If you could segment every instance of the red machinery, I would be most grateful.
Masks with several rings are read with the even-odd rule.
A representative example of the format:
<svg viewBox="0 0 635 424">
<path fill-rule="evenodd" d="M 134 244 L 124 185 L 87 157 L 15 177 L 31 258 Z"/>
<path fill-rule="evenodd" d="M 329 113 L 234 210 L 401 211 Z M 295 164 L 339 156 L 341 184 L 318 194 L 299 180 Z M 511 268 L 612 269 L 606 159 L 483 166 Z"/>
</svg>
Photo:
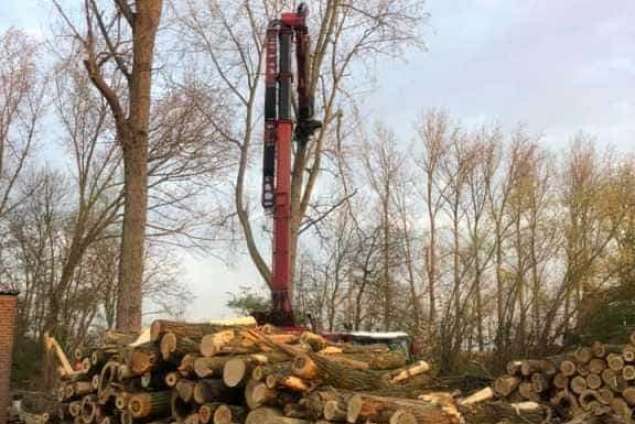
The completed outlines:
<svg viewBox="0 0 635 424">
<path fill-rule="evenodd" d="M 262 206 L 273 213 L 274 224 L 273 229 L 272 300 L 272 312 L 268 319 L 270 323 L 286 326 L 294 326 L 292 303 L 289 292 L 290 282 L 290 230 L 291 208 L 290 199 L 291 175 L 292 137 L 298 143 L 306 143 L 315 130 L 321 127 L 321 123 L 313 119 L 313 99 L 307 86 L 309 78 L 309 67 L 306 59 L 309 53 L 310 41 L 305 21 L 308 13 L 306 5 L 302 2 L 295 13 L 282 13 L 281 19 L 270 22 L 266 35 L 265 122 L 264 140 Z M 292 82 L 291 49 L 295 36 L 297 75 L 297 102 L 295 129 L 292 114 Z"/>
</svg>

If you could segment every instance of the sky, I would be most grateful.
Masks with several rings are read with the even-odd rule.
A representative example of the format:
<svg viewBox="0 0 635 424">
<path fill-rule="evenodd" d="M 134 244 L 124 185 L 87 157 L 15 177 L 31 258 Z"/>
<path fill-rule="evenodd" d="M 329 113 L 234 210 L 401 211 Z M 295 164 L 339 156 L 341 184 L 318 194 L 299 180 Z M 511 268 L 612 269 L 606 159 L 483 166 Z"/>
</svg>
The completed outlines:
<svg viewBox="0 0 635 424">
<path fill-rule="evenodd" d="M 584 132 L 595 137 L 599 146 L 611 145 L 622 151 L 635 152 L 635 26 L 630 22 L 635 14 L 635 3 L 631 0 L 613 0 L 602 2 L 595 0 L 427 0 L 427 10 L 430 15 L 424 30 L 427 47 L 425 51 L 409 52 L 406 62 L 380 63 L 375 72 L 377 88 L 365 103 L 368 116 L 378 116 L 401 136 L 410 137 L 414 119 L 425 109 L 442 108 L 467 125 L 496 123 L 509 130 L 523 124 L 532 132 L 542 135 L 544 143 L 555 149 L 564 147 L 574 134 Z M 246 256 L 237 257 L 237 262 L 228 264 L 217 259 L 182 254 L 183 279 L 195 296 L 188 308 L 187 318 L 192 319 L 227 317 L 232 313 L 223 305 L 240 286 L 264 287 Z M 0 1 L 0 31 L 14 25 L 34 34 L 45 32 L 48 14 L 52 12 L 49 1 L 40 0 Z"/>
</svg>

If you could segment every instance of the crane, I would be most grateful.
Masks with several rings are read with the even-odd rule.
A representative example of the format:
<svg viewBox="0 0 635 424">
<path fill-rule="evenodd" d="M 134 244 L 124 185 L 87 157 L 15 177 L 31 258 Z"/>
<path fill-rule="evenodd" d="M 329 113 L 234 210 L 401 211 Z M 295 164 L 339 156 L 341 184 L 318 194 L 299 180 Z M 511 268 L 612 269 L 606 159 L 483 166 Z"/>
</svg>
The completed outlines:
<svg viewBox="0 0 635 424">
<path fill-rule="evenodd" d="M 290 270 L 291 174 L 292 142 L 306 143 L 315 131 L 321 127 L 322 123 L 314 118 L 314 103 L 309 87 L 309 64 L 307 60 L 310 49 L 310 39 L 306 24 L 308 9 L 305 3 L 301 3 L 295 12 L 283 12 L 280 18 L 270 22 L 266 33 L 264 131 L 262 195 L 261 201 L 264 209 L 273 214 L 273 242 L 271 288 L 272 294 L 272 310 L 268 319 L 273 324 L 292 327 L 295 323 L 290 292 L 291 279 Z M 295 108 L 292 102 L 293 73 L 292 68 L 292 47 L 295 41 L 297 103 Z M 295 109 L 295 123 L 291 113 Z"/>
</svg>

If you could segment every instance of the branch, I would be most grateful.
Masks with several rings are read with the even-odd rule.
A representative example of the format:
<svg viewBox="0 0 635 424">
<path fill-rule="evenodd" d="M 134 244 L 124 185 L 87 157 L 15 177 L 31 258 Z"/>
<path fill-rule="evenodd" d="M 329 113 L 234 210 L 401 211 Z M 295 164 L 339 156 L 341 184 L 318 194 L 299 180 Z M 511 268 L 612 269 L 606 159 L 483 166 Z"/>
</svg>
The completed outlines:
<svg viewBox="0 0 635 424">
<path fill-rule="evenodd" d="M 357 194 L 357 188 L 353 192 L 345 196 L 333 205 L 325 212 L 317 218 L 313 219 L 307 216 L 308 221 L 298 230 L 298 234 L 302 234 L 303 232 L 316 225 L 323 220 L 334 211 L 349 200 L 351 198 Z"/>
<path fill-rule="evenodd" d="M 134 29 L 134 14 L 131 9 L 126 0 L 113 0 L 115 3 L 119 11 L 126 20 L 132 29 L 133 27 Z"/>
</svg>

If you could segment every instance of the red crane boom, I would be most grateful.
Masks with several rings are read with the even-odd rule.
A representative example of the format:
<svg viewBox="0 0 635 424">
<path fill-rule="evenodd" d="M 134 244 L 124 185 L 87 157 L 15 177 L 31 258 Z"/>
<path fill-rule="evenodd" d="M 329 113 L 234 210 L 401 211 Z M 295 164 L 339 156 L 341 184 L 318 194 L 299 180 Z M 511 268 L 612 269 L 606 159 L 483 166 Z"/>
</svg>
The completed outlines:
<svg viewBox="0 0 635 424">
<path fill-rule="evenodd" d="M 313 119 L 313 99 L 309 92 L 309 69 L 307 59 L 310 47 L 310 40 L 306 26 L 307 6 L 302 2 L 295 13 L 282 13 L 281 18 L 270 22 L 266 35 L 265 96 L 265 121 L 264 136 L 262 206 L 269 211 L 273 210 L 273 250 L 271 283 L 272 295 L 272 311 L 267 321 L 277 325 L 294 326 L 294 319 L 290 289 L 291 280 L 290 263 L 291 179 L 292 138 L 298 143 L 306 143 L 315 130 L 321 126 L 320 122 Z M 293 79 L 291 49 L 295 35 L 297 78 L 297 102 L 295 132 L 292 114 L 292 100 L 291 92 Z"/>
</svg>

